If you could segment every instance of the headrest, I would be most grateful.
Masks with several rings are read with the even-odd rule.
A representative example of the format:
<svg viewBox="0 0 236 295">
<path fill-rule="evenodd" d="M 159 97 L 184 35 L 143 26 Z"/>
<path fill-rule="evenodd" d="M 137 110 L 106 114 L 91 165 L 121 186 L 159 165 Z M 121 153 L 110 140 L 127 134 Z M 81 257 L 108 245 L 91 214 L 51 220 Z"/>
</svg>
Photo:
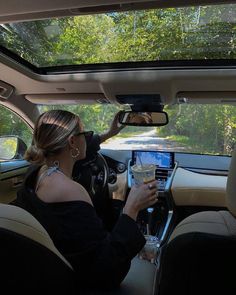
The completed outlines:
<svg viewBox="0 0 236 295">
<path fill-rule="evenodd" d="M 53 242 L 47 232 L 37 220 L 29 213 L 23 209 L 12 205 L 0 204 L 0 228 L 3 228 L 24 236 L 32 240 L 37 242 L 47 248 L 53 252 L 58 256 L 71 268 L 72 268 L 68 261 L 64 258 L 54 245 Z"/>
<path fill-rule="evenodd" d="M 234 149 L 234 151 L 232 155 L 229 171 L 228 175 L 226 191 L 227 192 L 226 197 L 226 203 L 229 210 L 236 218 L 236 149 Z"/>
</svg>

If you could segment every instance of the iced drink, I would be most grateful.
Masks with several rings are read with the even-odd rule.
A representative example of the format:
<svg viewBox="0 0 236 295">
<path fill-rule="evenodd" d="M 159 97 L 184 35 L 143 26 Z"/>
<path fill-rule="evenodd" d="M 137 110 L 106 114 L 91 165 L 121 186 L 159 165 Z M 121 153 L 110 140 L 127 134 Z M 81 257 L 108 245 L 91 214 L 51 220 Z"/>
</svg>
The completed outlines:
<svg viewBox="0 0 236 295">
<path fill-rule="evenodd" d="M 145 235 L 146 243 L 140 252 L 139 251 L 138 257 L 141 259 L 147 260 L 151 262 L 152 263 L 154 263 L 156 259 L 158 252 L 159 246 L 159 241 L 157 237 L 155 236 L 149 235 Z"/>
<path fill-rule="evenodd" d="M 156 166 L 153 164 L 148 164 L 138 165 L 136 164 L 131 167 L 132 172 L 134 177 L 134 183 L 138 185 L 143 183 L 147 183 L 155 180 L 155 174 Z"/>
</svg>

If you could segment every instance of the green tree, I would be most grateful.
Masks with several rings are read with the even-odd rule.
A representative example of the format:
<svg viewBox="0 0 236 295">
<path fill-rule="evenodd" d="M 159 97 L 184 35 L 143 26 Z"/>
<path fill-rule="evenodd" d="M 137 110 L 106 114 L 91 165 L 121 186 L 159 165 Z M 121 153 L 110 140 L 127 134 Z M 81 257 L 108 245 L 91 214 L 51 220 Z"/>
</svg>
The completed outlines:
<svg viewBox="0 0 236 295">
<path fill-rule="evenodd" d="M 19 137 L 28 145 L 31 143 L 32 139 L 32 130 L 28 127 L 24 121 L 15 114 L 4 107 L 0 105 L 0 136 L 9 135 L 17 136 Z"/>
</svg>

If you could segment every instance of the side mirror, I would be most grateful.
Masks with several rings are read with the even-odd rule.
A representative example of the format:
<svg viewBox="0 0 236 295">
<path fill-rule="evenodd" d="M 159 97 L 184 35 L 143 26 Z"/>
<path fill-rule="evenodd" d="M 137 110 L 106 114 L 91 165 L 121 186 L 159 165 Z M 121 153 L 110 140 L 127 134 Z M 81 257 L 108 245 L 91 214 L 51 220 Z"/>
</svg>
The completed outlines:
<svg viewBox="0 0 236 295">
<path fill-rule="evenodd" d="M 0 160 L 8 160 L 19 159 L 23 159 L 25 152 L 27 149 L 27 147 L 23 140 L 16 136 L 0 136 Z"/>
<path fill-rule="evenodd" d="M 124 111 L 120 113 L 119 118 L 119 122 L 124 125 L 133 126 L 162 126 L 167 125 L 169 121 L 168 119 L 168 115 L 167 113 L 163 111 L 149 112 L 140 112 L 128 111 Z"/>
</svg>

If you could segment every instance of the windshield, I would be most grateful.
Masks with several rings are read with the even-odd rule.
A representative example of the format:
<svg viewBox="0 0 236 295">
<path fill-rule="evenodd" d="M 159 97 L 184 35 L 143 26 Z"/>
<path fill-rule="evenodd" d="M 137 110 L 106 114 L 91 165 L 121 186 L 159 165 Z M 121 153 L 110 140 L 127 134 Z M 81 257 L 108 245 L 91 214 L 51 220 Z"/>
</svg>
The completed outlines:
<svg viewBox="0 0 236 295">
<path fill-rule="evenodd" d="M 11 52 L 17 55 L 19 62 L 21 58 L 37 67 L 110 63 L 124 62 L 157 61 L 232 59 L 236 58 L 235 44 L 236 36 L 236 20 L 235 16 L 236 4 L 224 4 L 222 5 L 213 5 L 143 10 L 123 12 L 117 12 L 40 20 L 34 21 L 0 24 L 0 50 L 14 58 Z"/>
<path fill-rule="evenodd" d="M 103 143 L 101 147 L 105 149 L 120 150 L 132 150 L 136 149 L 153 150 L 158 150 L 204 154 L 223 155 L 231 155 L 236 139 L 236 107 L 228 105 L 198 104 L 182 104 L 178 105 L 168 106 L 165 109 L 169 116 L 169 124 L 162 127 L 147 127 L 127 126 L 117 135 Z M 50 109 L 65 109 L 78 114 L 82 121 L 86 130 L 92 130 L 99 134 L 106 132 L 109 128 L 115 113 L 120 109 L 116 106 L 112 105 L 70 105 L 72 106 L 61 105 L 51 106 L 39 106 L 40 112 L 46 111 Z"/>
</svg>

